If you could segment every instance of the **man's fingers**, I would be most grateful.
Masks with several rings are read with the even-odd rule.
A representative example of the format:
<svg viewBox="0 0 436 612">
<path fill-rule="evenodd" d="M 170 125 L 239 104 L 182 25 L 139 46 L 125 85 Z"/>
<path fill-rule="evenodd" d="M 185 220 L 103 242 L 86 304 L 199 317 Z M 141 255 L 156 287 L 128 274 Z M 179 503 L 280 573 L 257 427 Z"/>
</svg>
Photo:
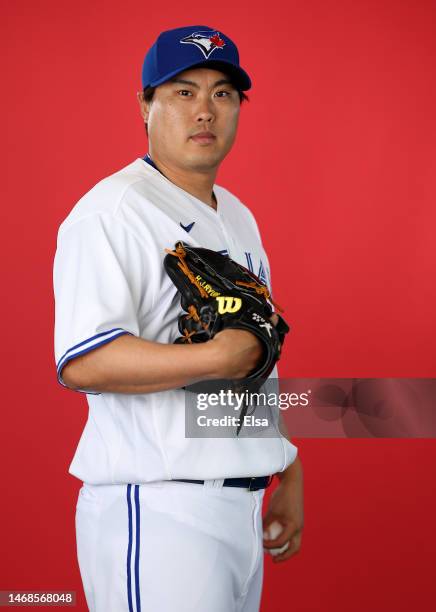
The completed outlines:
<svg viewBox="0 0 436 612">
<path fill-rule="evenodd" d="M 274 326 L 276 326 L 279 320 L 279 318 L 277 314 L 275 313 L 274 312 L 270 318 L 271 323 L 272 322 Z"/>
<path fill-rule="evenodd" d="M 274 312 L 270 318 L 270 320 L 274 326 L 275 327 L 276 327 L 279 321 L 279 318 L 277 314 L 275 313 Z M 279 348 L 278 349 L 280 354 L 282 344 L 279 344 Z"/>
<path fill-rule="evenodd" d="M 283 552 L 279 554 L 273 556 L 273 563 L 277 563 L 285 561 L 291 557 L 299 551 L 301 546 L 301 531 L 291 539 L 289 543 L 289 547 Z"/>
<path fill-rule="evenodd" d="M 275 521 L 268 526 L 264 528 L 264 534 L 263 545 L 265 549 L 280 548 L 286 544 L 297 532 L 296 526 L 291 523 L 284 525 Z"/>
<path fill-rule="evenodd" d="M 266 552 L 275 557 L 276 556 L 285 552 L 289 548 L 290 544 L 288 540 L 282 547 L 276 548 L 268 549 L 264 547 L 264 552 Z"/>
</svg>

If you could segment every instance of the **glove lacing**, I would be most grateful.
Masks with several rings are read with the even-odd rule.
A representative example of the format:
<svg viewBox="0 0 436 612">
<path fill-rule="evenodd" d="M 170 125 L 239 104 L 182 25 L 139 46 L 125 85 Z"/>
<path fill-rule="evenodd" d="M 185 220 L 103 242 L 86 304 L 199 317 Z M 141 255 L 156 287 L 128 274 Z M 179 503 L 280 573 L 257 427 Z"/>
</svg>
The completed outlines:
<svg viewBox="0 0 436 612">
<path fill-rule="evenodd" d="M 285 311 L 273 300 L 270 292 L 266 285 L 259 284 L 254 281 L 249 282 L 243 281 L 235 281 L 235 284 L 255 289 L 256 293 L 263 295 L 265 299 L 270 301 L 278 311 L 283 312 Z"/>
<path fill-rule="evenodd" d="M 209 298 L 210 296 L 204 289 L 198 281 L 190 269 L 185 260 L 186 254 L 186 250 L 181 245 L 177 245 L 175 250 L 167 249 L 166 247 L 165 251 L 170 254 L 179 258 L 178 266 L 195 286 L 196 286 L 200 293 L 201 297 L 205 298 Z M 258 283 L 254 281 L 249 282 L 243 281 L 234 281 L 238 285 L 254 289 L 259 295 L 263 295 L 265 299 L 270 301 L 279 312 L 284 312 L 284 310 L 273 300 L 270 292 L 266 285 Z M 198 315 L 192 315 L 196 321 L 200 321 Z"/>
<path fill-rule="evenodd" d="M 210 297 L 208 293 L 204 289 L 195 277 L 192 271 L 191 271 L 184 258 L 186 257 L 186 252 L 184 248 L 179 244 L 174 251 L 166 248 L 165 251 L 171 255 L 175 256 L 179 258 L 178 266 L 195 286 L 196 286 L 200 293 L 201 297 L 206 298 Z"/>
</svg>

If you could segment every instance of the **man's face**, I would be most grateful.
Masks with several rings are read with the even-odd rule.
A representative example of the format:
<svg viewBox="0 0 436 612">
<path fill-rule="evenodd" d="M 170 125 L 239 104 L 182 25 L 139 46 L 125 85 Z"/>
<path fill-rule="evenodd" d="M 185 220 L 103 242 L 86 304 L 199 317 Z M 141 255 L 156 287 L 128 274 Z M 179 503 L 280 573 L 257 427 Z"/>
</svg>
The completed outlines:
<svg viewBox="0 0 436 612">
<path fill-rule="evenodd" d="M 147 104 L 140 98 L 141 113 L 148 126 L 148 134 L 151 156 L 155 156 L 170 166 L 201 172 L 206 172 L 217 167 L 232 147 L 236 134 L 240 109 L 240 100 L 238 92 L 230 82 L 229 77 L 223 72 L 207 68 L 196 68 L 181 72 L 172 79 L 157 87 L 151 103 Z M 205 132 L 210 136 L 202 137 L 198 135 Z"/>
</svg>

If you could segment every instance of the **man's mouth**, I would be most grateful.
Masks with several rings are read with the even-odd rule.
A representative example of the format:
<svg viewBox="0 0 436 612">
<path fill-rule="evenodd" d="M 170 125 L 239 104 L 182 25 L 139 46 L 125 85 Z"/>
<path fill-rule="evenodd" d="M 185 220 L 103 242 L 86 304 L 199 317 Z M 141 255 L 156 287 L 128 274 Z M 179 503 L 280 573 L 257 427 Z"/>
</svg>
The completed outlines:
<svg viewBox="0 0 436 612">
<path fill-rule="evenodd" d="M 208 131 L 203 131 L 191 136 L 191 139 L 200 144 L 209 144 L 215 141 L 216 138 L 215 135 Z"/>
</svg>

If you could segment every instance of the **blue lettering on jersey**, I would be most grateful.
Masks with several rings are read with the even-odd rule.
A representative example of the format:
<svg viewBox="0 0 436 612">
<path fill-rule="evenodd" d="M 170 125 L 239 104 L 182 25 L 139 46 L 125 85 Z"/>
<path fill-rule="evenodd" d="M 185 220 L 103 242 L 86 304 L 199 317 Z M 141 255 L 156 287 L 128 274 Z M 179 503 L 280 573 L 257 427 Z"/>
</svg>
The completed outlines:
<svg viewBox="0 0 436 612">
<path fill-rule="evenodd" d="M 251 253 L 249 252 L 245 252 L 245 254 L 247 262 L 247 268 L 252 272 L 254 272 L 253 264 L 252 262 Z"/>
<path fill-rule="evenodd" d="M 260 260 L 260 265 L 259 269 L 258 276 L 262 283 L 267 284 L 266 274 L 262 260 Z"/>
<path fill-rule="evenodd" d="M 259 265 L 259 271 L 258 269 L 257 275 L 261 282 L 267 285 L 268 283 L 265 267 L 261 259 Z M 252 258 L 251 252 L 245 252 L 246 259 L 247 263 L 247 267 L 251 272 L 255 273 Z"/>
</svg>

